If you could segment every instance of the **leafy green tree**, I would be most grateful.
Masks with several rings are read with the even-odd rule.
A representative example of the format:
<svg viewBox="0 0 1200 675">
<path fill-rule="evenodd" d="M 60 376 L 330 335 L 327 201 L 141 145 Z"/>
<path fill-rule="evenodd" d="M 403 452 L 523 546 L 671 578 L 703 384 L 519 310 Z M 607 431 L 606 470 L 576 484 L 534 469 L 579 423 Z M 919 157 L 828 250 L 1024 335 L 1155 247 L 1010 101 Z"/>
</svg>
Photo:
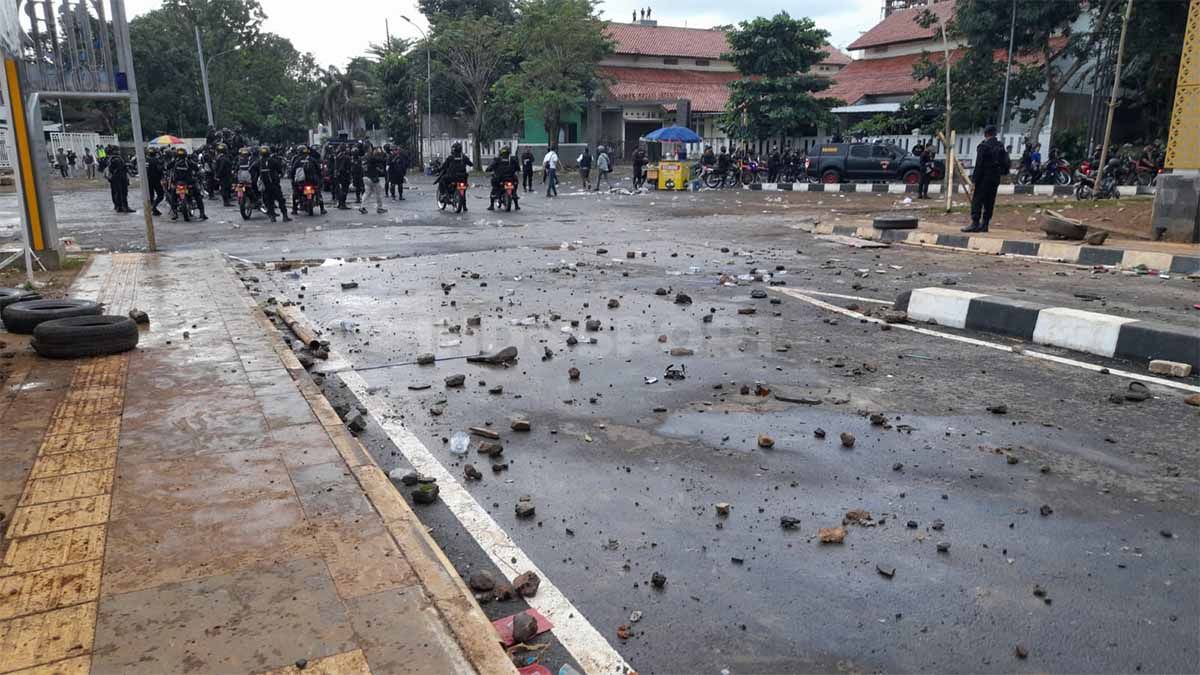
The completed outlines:
<svg viewBox="0 0 1200 675">
<path fill-rule="evenodd" d="M 1064 88 L 1089 72 L 1094 65 L 1098 44 L 1113 21 L 1119 21 L 1125 0 L 1096 0 L 1092 2 L 1017 2 L 1015 28 L 1013 36 L 1014 62 L 1014 79 L 1036 78 L 1039 82 L 1037 90 L 1046 94 L 1032 114 L 1029 136 L 1036 138 L 1044 127 L 1055 99 Z M 1010 2 L 983 2 L 975 0 L 957 0 L 957 5 L 949 32 L 966 40 L 973 52 L 982 52 L 981 59 L 1007 49 L 1013 6 Z M 1002 89 L 991 98 L 991 106 L 999 110 L 1002 96 Z M 1077 22 L 1085 26 L 1084 30 L 1075 30 Z M 1003 63 L 1000 72 L 1003 77 Z"/>
<path fill-rule="evenodd" d="M 503 23 L 508 23 L 512 21 L 514 16 L 513 4 L 512 0 L 419 0 L 418 5 L 423 15 L 427 17 L 431 25 L 438 21 L 449 20 L 457 20 L 472 17 L 491 17 Z"/>
<path fill-rule="evenodd" d="M 465 103 L 464 111 L 469 120 L 469 125 L 474 137 L 473 160 L 476 165 L 480 165 L 482 135 L 492 97 L 492 88 L 505 73 L 505 67 L 508 62 L 505 52 L 506 41 L 504 27 L 495 19 L 487 15 L 439 22 L 431 37 L 435 57 L 444 62 L 446 75 L 462 95 Z"/>
<path fill-rule="evenodd" d="M 727 34 L 731 51 L 723 57 L 735 65 L 743 78 L 730 83 L 730 97 L 719 125 L 732 137 L 742 139 L 762 139 L 779 136 L 797 136 L 822 123 L 833 122 L 829 110 L 835 101 L 813 95 L 830 87 L 830 79 L 809 73 L 810 69 L 824 58 L 824 45 L 829 33 L 816 27 L 810 18 L 793 19 L 784 11 L 769 19 L 760 16 L 752 21 L 744 21 Z"/>
<path fill-rule="evenodd" d="M 1126 130 L 1125 140 L 1153 141 L 1165 139 L 1169 128 L 1189 8 L 1188 0 L 1158 0 L 1151 2 L 1139 2 L 1134 5 L 1127 34 L 1126 61 L 1122 70 L 1123 91 L 1120 106 L 1129 113 L 1122 118 L 1131 123 L 1132 128 Z M 1114 38 L 1119 31 L 1114 20 Z"/>
<path fill-rule="evenodd" d="M 134 62 L 138 74 L 144 133 L 148 138 L 165 132 L 188 136 L 204 136 L 207 120 L 194 31 L 199 27 L 209 71 L 215 121 L 219 126 L 240 127 L 251 137 L 287 129 L 292 133 L 305 129 L 312 120 L 303 106 L 316 86 L 312 56 L 298 52 L 287 39 L 260 30 L 265 16 L 257 0 L 164 0 L 163 7 L 133 19 L 130 25 Z M 284 121 L 277 116 L 285 114 L 295 118 Z"/>
<path fill-rule="evenodd" d="M 511 39 L 512 51 L 519 56 L 519 67 L 501 81 L 498 90 L 513 111 L 522 111 L 526 105 L 541 112 L 548 138 L 557 139 L 563 115 L 576 110 L 599 91 L 604 84 L 597 70 L 598 61 L 612 52 L 613 44 L 604 31 L 604 23 L 597 13 L 598 3 L 593 0 L 526 0 L 518 4 L 518 20 Z"/>
</svg>

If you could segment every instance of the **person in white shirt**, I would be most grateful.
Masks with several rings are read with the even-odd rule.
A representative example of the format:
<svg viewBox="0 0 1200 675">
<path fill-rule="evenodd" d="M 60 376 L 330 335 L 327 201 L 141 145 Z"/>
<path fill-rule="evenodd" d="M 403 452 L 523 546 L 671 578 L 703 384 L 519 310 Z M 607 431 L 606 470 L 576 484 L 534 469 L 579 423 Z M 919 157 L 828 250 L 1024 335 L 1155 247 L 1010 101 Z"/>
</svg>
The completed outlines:
<svg viewBox="0 0 1200 675">
<path fill-rule="evenodd" d="M 543 163 L 547 176 L 547 197 L 553 196 L 557 197 L 557 170 L 559 162 L 559 158 L 556 151 L 558 144 L 551 144 L 543 159 Z"/>
</svg>

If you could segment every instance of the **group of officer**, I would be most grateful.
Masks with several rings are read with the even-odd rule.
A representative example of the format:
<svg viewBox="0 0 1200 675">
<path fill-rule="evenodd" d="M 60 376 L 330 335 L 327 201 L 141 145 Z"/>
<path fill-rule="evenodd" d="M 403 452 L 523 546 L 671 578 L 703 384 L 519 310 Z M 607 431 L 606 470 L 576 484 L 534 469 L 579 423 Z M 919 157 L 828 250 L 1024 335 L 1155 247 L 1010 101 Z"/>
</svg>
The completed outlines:
<svg viewBox="0 0 1200 675">
<path fill-rule="evenodd" d="M 398 146 L 373 147 L 367 142 L 328 144 L 324 159 L 318 146 L 297 145 L 285 154 L 265 145 L 253 148 L 242 145 L 240 136 L 224 130 L 215 134 L 210 131 L 209 143 L 193 152 L 179 146 L 163 149 L 152 147 L 146 150 L 146 177 L 154 216 L 164 215 L 159 207 L 166 200 L 172 221 L 178 219 L 180 192 L 174 187 L 184 185 L 182 193 L 201 220 L 207 220 L 204 199 L 215 200 L 219 194 L 225 208 L 234 206 L 233 185 L 242 183 L 253 204 L 261 201 L 272 223 L 280 216 L 285 223 L 291 220 L 281 181 L 286 176 L 292 183 L 291 215 L 298 213 L 305 185 L 315 186 L 317 204 L 322 214 L 326 213 L 323 191 L 329 190 L 338 209 L 348 210 L 347 200 L 352 193 L 357 204 L 361 204 L 369 181 L 378 201 L 378 212 L 383 213 L 381 192 L 396 200 L 404 200 L 404 184 L 409 165 L 408 155 Z M 128 204 L 128 174 L 119 155 L 115 154 L 108 171 L 115 211 L 132 214 Z"/>
</svg>

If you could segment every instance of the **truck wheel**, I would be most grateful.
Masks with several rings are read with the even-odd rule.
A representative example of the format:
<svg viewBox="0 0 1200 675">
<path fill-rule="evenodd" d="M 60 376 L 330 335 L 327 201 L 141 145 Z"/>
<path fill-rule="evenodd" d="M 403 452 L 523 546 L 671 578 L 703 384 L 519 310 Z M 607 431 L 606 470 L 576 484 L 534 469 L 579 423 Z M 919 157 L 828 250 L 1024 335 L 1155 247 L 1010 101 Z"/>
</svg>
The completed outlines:
<svg viewBox="0 0 1200 675">
<path fill-rule="evenodd" d="M 915 216 L 895 215 L 882 215 L 873 218 L 873 228 L 881 230 L 902 229 L 915 229 L 918 225 L 918 220 Z"/>
<path fill-rule="evenodd" d="M 4 325 L 9 332 L 17 334 L 32 334 L 39 324 L 56 319 L 84 316 L 93 316 L 101 314 L 101 308 L 99 304 L 90 301 L 65 299 L 55 300 L 30 300 L 14 303 L 4 308 L 2 314 Z"/>
<path fill-rule="evenodd" d="M 903 183 L 910 186 L 915 186 L 920 183 L 921 175 L 920 171 L 914 169 L 905 172 L 902 177 Z"/>
<path fill-rule="evenodd" d="M 135 321 L 125 316 L 83 316 L 48 321 L 36 326 L 32 345 L 39 355 L 48 358 L 77 358 L 121 353 L 133 349 L 138 344 L 139 334 Z"/>
<path fill-rule="evenodd" d="M 821 174 L 821 182 L 825 184 L 835 184 L 841 182 L 841 177 L 839 172 L 833 169 L 828 169 Z"/>
</svg>

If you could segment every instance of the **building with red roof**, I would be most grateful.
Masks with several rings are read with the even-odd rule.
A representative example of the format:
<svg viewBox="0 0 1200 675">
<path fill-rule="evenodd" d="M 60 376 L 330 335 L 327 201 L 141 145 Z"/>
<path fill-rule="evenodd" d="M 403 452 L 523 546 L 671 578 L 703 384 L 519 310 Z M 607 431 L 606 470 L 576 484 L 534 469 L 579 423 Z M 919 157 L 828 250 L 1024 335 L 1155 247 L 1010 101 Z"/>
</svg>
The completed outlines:
<svg viewBox="0 0 1200 675">
<path fill-rule="evenodd" d="M 705 137 L 722 136 L 715 121 L 723 112 L 729 96 L 729 83 L 741 77 L 734 65 L 722 57 L 729 50 L 725 32 L 721 30 L 662 26 L 648 19 L 632 23 L 609 23 L 606 30 L 614 45 L 614 52 L 599 63 L 599 73 L 607 81 L 602 95 L 578 115 L 564 117 L 559 143 L 586 142 L 585 138 L 592 137 L 628 156 L 636 146 L 638 139 L 656 129 L 681 122 Z M 812 72 L 832 77 L 852 62 L 850 56 L 827 44 L 827 56 Z M 526 114 L 524 143 L 545 143 L 547 138 L 539 116 Z M 590 121 L 587 112 L 594 114 Z"/>
<path fill-rule="evenodd" d="M 941 24 L 953 19 L 956 6 L 955 0 L 884 0 L 884 18 L 846 47 L 857 53 L 857 57 L 834 75 L 834 85 L 823 95 L 843 101 L 846 105 L 834 109 L 845 129 L 876 114 L 894 112 L 917 92 L 935 83 L 913 78 L 913 66 L 926 55 L 934 64 L 941 64 L 946 56 L 938 24 L 925 27 L 915 21 L 926 10 L 933 13 Z M 1077 124 L 1086 119 L 1086 109 L 1089 104 L 1090 88 L 1077 87 L 1063 92 L 1056 98 L 1050 122 L 1045 129 L 1046 136 L 1051 129 Z M 963 41 L 951 39 L 947 43 L 951 64 L 963 57 L 971 47 Z M 1010 120 L 1010 129 L 1016 134 L 1026 128 L 1018 119 Z M 1041 58 L 1037 56 L 1015 55 L 1014 61 L 1029 63 Z M 995 58 L 1002 61 L 1007 58 L 1006 50 L 997 50 Z M 1022 107 L 1035 106 L 1041 100 L 1022 102 Z M 1060 44 L 1067 38 L 1057 38 Z"/>
</svg>

